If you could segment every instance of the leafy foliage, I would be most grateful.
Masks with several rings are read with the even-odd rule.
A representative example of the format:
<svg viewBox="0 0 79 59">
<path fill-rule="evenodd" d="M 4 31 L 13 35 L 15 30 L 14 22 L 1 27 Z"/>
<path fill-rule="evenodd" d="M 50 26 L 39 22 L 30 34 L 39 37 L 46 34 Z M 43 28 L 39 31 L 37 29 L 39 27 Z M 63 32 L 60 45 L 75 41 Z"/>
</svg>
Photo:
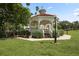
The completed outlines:
<svg viewBox="0 0 79 59">
<path fill-rule="evenodd" d="M 62 30 L 58 30 L 59 36 L 62 36 L 64 34 L 64 30 L 60 29 Z"/>
<path fill-rule="evenodd" d="M 69 30 L 78 30 L 79 28 L 79 21 L 70 22 L 68 21 L 60 21 L 58 25 L 58 29 Z"/>
<path fill-rule="evenodd" d="M 43 36 L 43 32 L 39 30 L 32 30 L 32 37 L 35 38 L 42 38 Z"/>
<path fill-rule="evenodd" d="M 5 34 L 7 30 L 10 31 L 12 31 L 17 30 L 17 26 L 20 24 L 27 25 L 28 23 L 28 19 L 31 15 L 31 14 L 28 8 L 23 7 L 20 3 L 3 3 L 1 4 L 0 5 L 0 31 L 5 32 Z M 7 34 L 6 35 L 7 37 Z"/>
</svg>

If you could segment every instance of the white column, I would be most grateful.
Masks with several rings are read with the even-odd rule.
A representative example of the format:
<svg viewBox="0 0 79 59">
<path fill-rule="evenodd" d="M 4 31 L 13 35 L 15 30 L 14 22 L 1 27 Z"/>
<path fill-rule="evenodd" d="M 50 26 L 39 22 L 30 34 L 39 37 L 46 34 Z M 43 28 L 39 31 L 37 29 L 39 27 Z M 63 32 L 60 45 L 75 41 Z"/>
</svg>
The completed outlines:
<svg viewBox="0 0 79 59">
<path fill-rule="evenodd" d="M 52 34 L 54 29 L 53 24 L 53 20 L 55 19 L 52 19 L 51 24 L 52 22 L 51 27 L 51 37 L 54 35 Z"/>
<path fill-rule="evenodd" d="M 44 33 L 44 29 L 43 32 L 43 37 L 45 37 Z"/>
<path fill-rule="evenodd" d="M 40 29 L 40 20 L 38 20 L 38 29 Z"/>
</svg>

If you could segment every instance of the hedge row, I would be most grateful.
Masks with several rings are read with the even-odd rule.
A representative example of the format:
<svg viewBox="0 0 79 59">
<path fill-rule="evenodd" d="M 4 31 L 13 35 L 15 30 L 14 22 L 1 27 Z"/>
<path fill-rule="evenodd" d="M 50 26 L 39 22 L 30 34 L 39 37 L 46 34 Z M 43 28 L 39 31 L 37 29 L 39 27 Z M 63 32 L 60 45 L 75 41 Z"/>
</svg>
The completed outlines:
<svg viewBox="0 0 79 59">
<path fill-rule="evenodd" d="M 13 31 L 7 32 L 5 33 L 4 31 L 0 31 L 0 38 L 11 37 L 18 36 L 16 35 L 23 37 L 29 38 L 29 37 L 31 34 L 33 38 L 42 38 L 43 37 L 43 33 L 42 30 L 32 30 L 31 32 L 27 30 L 23 30 L 19 31 Z M 56 37 L 62 36 L 64 34 L 64 30 L 58 30 L 56 33 L 57 36 Z M 55 37 L 55 32 L 54 30 L 52 34 L 53 36 L 51 37 Z"/>
<path fill-rule="evenodd" d="M 35 38 L 42 38 L 43 36 L 43 32 L 40 30 L 32 30 L 32 37 Z"/>
</svg>

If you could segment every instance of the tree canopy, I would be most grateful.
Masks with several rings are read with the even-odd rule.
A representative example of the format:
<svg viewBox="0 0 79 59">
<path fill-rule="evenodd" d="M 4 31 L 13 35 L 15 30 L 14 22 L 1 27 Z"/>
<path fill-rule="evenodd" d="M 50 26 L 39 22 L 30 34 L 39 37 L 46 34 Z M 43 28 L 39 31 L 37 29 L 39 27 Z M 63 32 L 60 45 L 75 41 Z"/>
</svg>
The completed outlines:
<svg viewBox="0 0 79 59">
<path fill-rule="evenodd" d="M 5 32 L 7 30 L 12 30 L 10 29 L 14 30 L 12 29 L 17 29 L 17 26 L 20 24 L 27 25 L 28 23 L 28 19 L 31 15 L 31 14 L 28 8 L 27 7 L 23 7 L 22 4 L 18 3 L 1 3 L 0 6 L 0 31 L 4 31 Z"/>
</svg>

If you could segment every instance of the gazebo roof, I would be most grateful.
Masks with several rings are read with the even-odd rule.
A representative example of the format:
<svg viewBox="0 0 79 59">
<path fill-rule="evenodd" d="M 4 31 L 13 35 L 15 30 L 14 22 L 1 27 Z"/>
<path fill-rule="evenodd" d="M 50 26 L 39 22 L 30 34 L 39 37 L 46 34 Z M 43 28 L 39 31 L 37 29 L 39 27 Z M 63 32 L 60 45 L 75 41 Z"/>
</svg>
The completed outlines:
<svg viewBox="0 0 79 59">
<path fill-rule="evenodd" d="M 56 17 L 56 15 L 49 14 L 45 13 L 47 14 L 42 14 L 32 15 L 31 18 L 33 17 L 42 16 L 52 16 Z"/>
<path fill-rule="evenodd" d="M 46 14 L 39 14 L 37 15 L 35 16 L 54 16 L 56 15 Z"/>
<path fill-rule="evenodd" d="M 42 16 L 57 16 L 55 15 L 54 15 L 46 13 L 46 10 L 42 8 L 39 10 L 39 14 L 34 15 L 31 17 Z"/>
</svg>

